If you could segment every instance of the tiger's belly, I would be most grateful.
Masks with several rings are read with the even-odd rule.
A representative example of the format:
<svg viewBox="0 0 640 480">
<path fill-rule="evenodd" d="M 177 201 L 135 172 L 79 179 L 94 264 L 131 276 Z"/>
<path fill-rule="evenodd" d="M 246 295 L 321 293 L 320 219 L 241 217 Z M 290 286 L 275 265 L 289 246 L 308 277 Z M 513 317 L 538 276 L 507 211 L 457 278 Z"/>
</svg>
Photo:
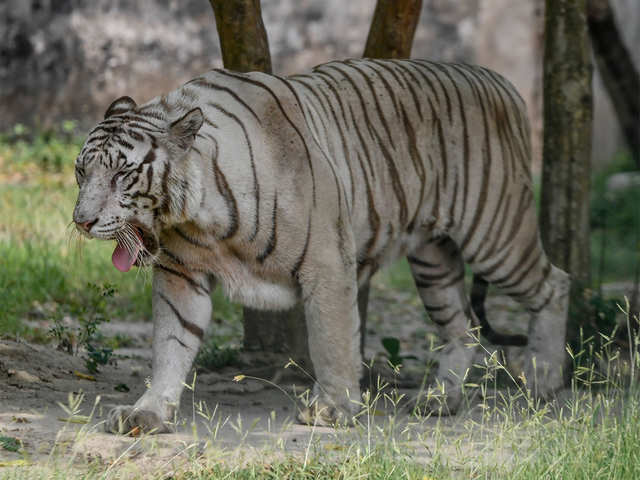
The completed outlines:
<svg viewBox="0 0 640 480">
<path fill-rule="evenodd" d="M 294 307 L 299 299 L 299 294 L 298 290 L 295 286 L 280 283 L 259 277 L 245 268 L 244 271 L 234 271 L 231 275 L 226 271 L 219 271 L 213 274 L 222 287 L 226 295 L 230 300 L 251 308 L 262 310 L 286 310 Z"/>
</svg>

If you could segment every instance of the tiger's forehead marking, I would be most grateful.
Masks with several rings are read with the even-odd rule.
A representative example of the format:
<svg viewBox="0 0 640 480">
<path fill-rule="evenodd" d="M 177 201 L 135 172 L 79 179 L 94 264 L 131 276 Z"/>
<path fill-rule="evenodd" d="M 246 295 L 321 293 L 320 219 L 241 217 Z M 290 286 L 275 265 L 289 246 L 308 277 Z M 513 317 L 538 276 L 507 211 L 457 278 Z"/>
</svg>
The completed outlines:
<svg viewBox="0 0 640 480">
<path fill-rule="evenodd" d="M 140 122 L 154 125 L 155 132 L 161 132 L 157 125 L 140 118 L 123 115 L 117 115 L 123 118 L 109 119 L 102 122 L 91 131 L 76 161 L 77 166 L 84 168 L 94 163 L 106 168 L 114 169 L 129 168 L 135 166 L 136 162 L 129 159 L 129 154 L 138 148 L 146 146 L 150 147 L 145 155 L 140 156 L 140 164 L 150 163 L 150 159 L 155 159 L 155 151 L 158 147 L 157 137 L 150 132 L 150 128 Z"/>
</svg>

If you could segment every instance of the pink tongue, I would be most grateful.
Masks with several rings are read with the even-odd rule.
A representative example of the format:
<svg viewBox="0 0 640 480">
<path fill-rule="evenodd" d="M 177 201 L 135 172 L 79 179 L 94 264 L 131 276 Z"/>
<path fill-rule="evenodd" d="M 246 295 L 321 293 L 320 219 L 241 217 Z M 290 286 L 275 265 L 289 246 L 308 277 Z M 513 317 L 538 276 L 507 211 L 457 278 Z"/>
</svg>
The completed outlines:
<svg viewBox="0 0 640 480">
<path fill-rule="evenodd" d="M 128 272 L 135 262 L 142 247 L 142 239 L 136 230 L 137 241 L 135 246 L 135 250 L 132 256 L 130 253 L 121 242 L 118 241 L 118 243 L 112 255 L 112 262 L 117 269 L 122 272 Z"/>
</svg>

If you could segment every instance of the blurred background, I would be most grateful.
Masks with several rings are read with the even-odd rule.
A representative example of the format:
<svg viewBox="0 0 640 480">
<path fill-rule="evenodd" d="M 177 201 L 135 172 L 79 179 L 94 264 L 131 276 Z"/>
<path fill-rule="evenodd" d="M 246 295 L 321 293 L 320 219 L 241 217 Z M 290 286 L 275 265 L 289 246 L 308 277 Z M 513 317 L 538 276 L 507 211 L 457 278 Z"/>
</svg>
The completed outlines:
<svg viewBox="0 0 640 480">
<path fill-rule="evenodd" d="M 18 123 L 43 129 L 72 118 L 85 128 L 98 120 L 112 100 L 124 94 L 130 95 L 139 103 L 172 89 L 200 73 L 222 65 L 213 12 L 208 2 L 203 0 L 5 0 L 0 3 L 0 131 L 10 129 Z M 536 6 L 543 2 L 535 0 L 425 0 L 413 48 L 413 57 L 478 63 L 492 68 L 508 77 L 518 88 L 529 105 L 534 126 L 539 126 L 541 96 L 539 92 L 541 24 Z M 291 74 L 330 60 L 361 56 L 376 0 L 262 0 L 263 18 L 268 33 L 275 74 Z M 594 161 L 600 166 L 621 149 L 622 141 L 611 106 L 597 77 L 595 87 Z M 613 0 L 613 5 L 621 32 L 628 46 L 640 44 L 640 3 L 636 0 Z M 630 49 L 636 60 L 640 64 L 640 49 Z"/>
</svg>

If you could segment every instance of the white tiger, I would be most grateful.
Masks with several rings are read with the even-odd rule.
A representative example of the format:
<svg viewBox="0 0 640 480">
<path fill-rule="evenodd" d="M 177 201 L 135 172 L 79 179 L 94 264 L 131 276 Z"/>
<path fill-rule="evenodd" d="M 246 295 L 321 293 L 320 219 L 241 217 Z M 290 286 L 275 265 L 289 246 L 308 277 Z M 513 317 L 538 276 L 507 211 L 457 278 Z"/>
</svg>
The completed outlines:
<svg viewBox="0 0 640 480">
<path fill-rule="evenodd" d="M 543 396 L 562 385 L 568 276 L 550 264 L 540 245 L 531 181 L 529 133 L 524 104 L 509 82 L 490 70 L 474 66 L 414 60 L 353 60 L 324 64 L 305 75 L 282 77 L 260 73 L 241 74 L 223 70 L 211 71 L 139 107 L 130 97 L 119 98 L 108 109 L 102 122 L 90 132 L 76 163 L 79 194 L 73 218 L 79 229 L 91 237 L 117 241 L 112 263 L 124 272 L 134 264 L 153 264 L 153 374 L 151 386 L 133 406 L 118 406 L 109 414 L 106 429 L 115 432 L 139 427 L 147 431 L 165 431 L 177 407 L 185 379 L 212 316 L 210 293 L 217 280 L 230 298 L 255 308 L 285 309 L 303 301 L 309 335 L 309 348 L 317 378 L 314 407 L 302 413 L 302 420 L 331 423 L 344 414 L 348 420 L 357 404 L 361 371 L 359 318 L 356 299 L 358 287 L 384 264 L 406 255 L 425 308 L 448 342 L 441 355 L 437 379 L 445 386 L 449 411 L 455 411 L 462 397 L 461 381 L 473 358 L 468 329 L 479 322 L 494 341 L 525 344 L 526 338 L 499 336 L 488 327 L 482 306 L 488 282 L 502 288 L 531 312 L 525 376 Z M 475 273 L 473 311 L 463 284 L 465 261 Z"/>
</svg>

